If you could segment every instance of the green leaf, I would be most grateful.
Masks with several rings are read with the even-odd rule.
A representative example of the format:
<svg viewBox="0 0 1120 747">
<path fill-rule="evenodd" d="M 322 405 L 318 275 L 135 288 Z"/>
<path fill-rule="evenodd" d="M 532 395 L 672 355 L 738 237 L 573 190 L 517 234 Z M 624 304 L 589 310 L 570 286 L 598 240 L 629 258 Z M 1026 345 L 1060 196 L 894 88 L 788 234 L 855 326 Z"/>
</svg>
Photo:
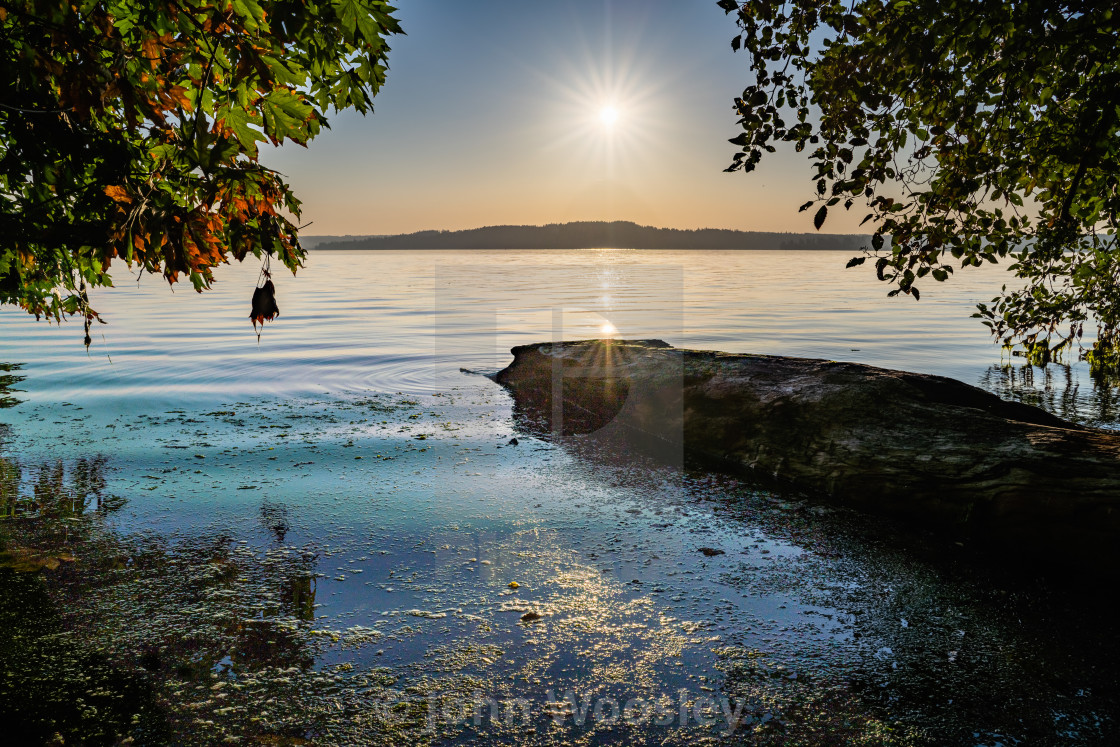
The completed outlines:
<svg viewBox="0 0 1120 747">
<path fill-rule="evenodd" d="M 380 26 L 374 16 L 374 12 L 367 2 L 360 0 L 334 0 L 333 5 L 348 41 L 355 43 L 363 41 L 371 43 L 380 41 Z"/>
<path fill-rule="evenodd" d="M 301 143 L 306 141 L 307 135 L 304 126 L 311 117 L 314 110 L 310 105 L 286 89 L 276 89 L 258 103 L 263 119 L 264 133 L 275 143 L 279 143 L 286 139 L 291 139 Z"/>
<path fill-rule="evenodd" d="M 256 0 L 231 0 L 231 6 L 233 11 L 242 21 L 246 29 L 253 31 L 258 31 L 265 19 L 265 11 Z"/>
<path fill-rule="evenodd" d="M 250 111 L 237 107 L 223 107 L 218 109 L 215 116 L 218 124 L 230 128 L 243 149 L 250 157 L 255 158 L 257 154 L 257 142 L 268 140 L 257 127 L 260 127 L 260 120 L 255 120 Z M 204 157 L 200 154 L 199 162 L 205 162 Z"/>
<path fill-rule="evenodd" d="M 815 229 L 819 231 L 824 223 L 827 216 L 827 206 L 822 206 L 815 214 L 813 221 Z"/>
</svg>

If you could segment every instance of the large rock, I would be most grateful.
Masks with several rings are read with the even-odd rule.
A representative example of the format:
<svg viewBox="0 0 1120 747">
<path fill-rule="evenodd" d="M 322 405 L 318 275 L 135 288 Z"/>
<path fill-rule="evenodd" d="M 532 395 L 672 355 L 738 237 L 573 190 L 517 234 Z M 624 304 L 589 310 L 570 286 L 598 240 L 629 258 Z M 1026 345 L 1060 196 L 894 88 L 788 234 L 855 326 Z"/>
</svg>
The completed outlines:
<svg viewBox="0 0 1120 747">
<path fill-rule="evenodd" d="M 493 377 L 513 394 L 518 418 L 542 434 L 597 433 L 674 452 L 729 461 L 807 491 L 871 511 L 908 518 L 930 527 L 951 528 L 967 534 L 1109 562 L 1116 561 L 1120 523 L 1120 433 L 1077 426 L 1030 406 L 1014 403 L 953 379 L 832 361 L 674 349 L 661 341 L 594 340 L 514 347 L 514 362 Z"/>
</svg>

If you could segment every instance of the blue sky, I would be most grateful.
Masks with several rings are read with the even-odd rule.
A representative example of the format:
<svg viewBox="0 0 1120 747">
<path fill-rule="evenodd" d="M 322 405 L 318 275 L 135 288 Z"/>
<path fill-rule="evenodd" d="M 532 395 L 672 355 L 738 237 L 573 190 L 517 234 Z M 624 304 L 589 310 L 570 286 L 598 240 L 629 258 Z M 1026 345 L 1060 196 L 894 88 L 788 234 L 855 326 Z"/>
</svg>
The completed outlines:
<svg viewBox="0 0 1120 747">
<path fill-rule="evenodd" d="M 778 231 L 812 231 L 810 216 L 796 208 L 811 196 L 810 166 L 801 154 L 778 152 L 751 175 L 722 173 L 736 147 L 726 142 L 738 131 L 730 104 L 750 78 L 745 55 L 733 53 L 729 45 L 736 26 L 712 0 L 473 0 L 400 0 L 398 16 L 408 36 L 392 38 L 388 78 L 371 115 L 335 114 L 331 126 L 306 149 L 288 146 L 267 156 L 266 163 L 286 174 L 305 204 L 306 234 L 372 234 L 462 228 L 502 223 L 536 224 L 574 220 L 617 219 L 677 228 L 716 227 Z M 857 215 L 829 217 L 830 232 L 856 231 Z M 618 120 L 605 124 L 602 114 L 610 107 Z"/>
</svg>

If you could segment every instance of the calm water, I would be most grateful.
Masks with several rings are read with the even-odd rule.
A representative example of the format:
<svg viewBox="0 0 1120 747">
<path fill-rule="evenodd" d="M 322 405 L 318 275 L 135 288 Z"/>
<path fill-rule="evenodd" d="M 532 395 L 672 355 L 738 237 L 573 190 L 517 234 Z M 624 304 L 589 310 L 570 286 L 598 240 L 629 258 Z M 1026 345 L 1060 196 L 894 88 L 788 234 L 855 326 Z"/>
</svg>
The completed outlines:
<svg viewBox="0 0 1120 747">
<path fill-rule="evenodd" d="M 1109 623 L 1085 599 L 1032 579 L 1011 581 L 918 534 L 887 543 L 895 528 L 732 479 L 630 462 L 595 461 L 515 432 L 508 396 L 485 378 L 461 373 L 504 367 L 510 346 L 560 337 L 656 337 L 678 346 L 848 360 L 952 376 L 1087 422 L 1116 426 L 1110 391 L 1094 389 L 1082 365 L 1033 370 L 1004 357 L 970 313 L 1005 281 L 996 267 L 924 289 L 923 302 L 889 298 L 868 271 L 842 270 L 847 253 L 597 251 L 313 253 L 298 278 L 276 274 L 281 317 L 257 339 L 246 316 L 258 266 L 225 267 L 211 293 L 172 292 L 157 278 L 118 277 L 119 286 L 93 298 L 106 320 L 87 353 L 78 324 L 49 327 L 8 309 L 0 314 L 0 361 L 23 363 L 22 404 L 0 415 L 9 430 L 3 448 L 18 477 L 5 489 L 23 501 L 80 503 L 64 532 L 30 533 L 19 541 L 65 543 L 77 558 L 65 577 L 43 572 L 75 646 L 96 646 L 121 667 L 149 673 L 174 731 L 202 744 L 230 736 L 317 740 L 330 745 L 484 739 L 501 743 L 688 743 L 809 738 L 830 717 L 874 743 L 1110 743 L 1119 701 Z M 663 705 L 673 717 L 662 723 L 608 717 L 629 701 Z M 443 715 L 491 698 L 500 713 L 477 724 Z M 579 724 L 562 701 L 566 693 L 595 711 Z M 743 726 L 731 736 L 721 704 L 742 707 Z M 500 709 L 518 697 L 528 702 L 528 721 Z"/>
<path fill-rule="evenodd" d="M 173 292 L 159 277 L 134 278 L 120 271 L 117 288 L 96 293 L 93 303 L 110 324 L 96 327 L 88 354 L 79 344 L 82 333 L 73 322 L 56 327 L 34 323 L 16 310 L 0 311 L 0 359 L 25 363 L 28 399 L 42 403 L 72 400 L 107 406 L 219 401 L 233 396 L 308 395 L 372 390 L 429 393 L 461 381 L 458 368 L 500 368 L 508 362 L 510 346 L 554 338 L 557 308 L 561 310 L 561 334 L 567 339 L 605 336 L 602 325 L 609 322 L 618 330 L 613 337 L 659 337 L 677 346 L 846 360 L 949 376 L 998 390 L 1009 382 L 1013 392 L 1068 389 L 1081 403 L 1068 416 L 1107 422 L 1116 418 L 1094 395 L 1082 364 L 1070 368 L 993 370 L 1018 360 L 1005 356 L 972 314 L 976 302 L 989 300 L 1006 280 L 996 266 L 963 272 L 948 284 L 927 283 L 925 301 L 885 297 L 885 288 L 865 268 L 843 271 L 847 252 L 781 252 L 588 250 L 560 252 L 314 252 L 298 277 L 276 273 L 282 316 L 256 342 L 246 315 L 259 267 L 251 264 L 222 267 L 214 288 L 202 297 L 183 286 Z"/>
</svg>

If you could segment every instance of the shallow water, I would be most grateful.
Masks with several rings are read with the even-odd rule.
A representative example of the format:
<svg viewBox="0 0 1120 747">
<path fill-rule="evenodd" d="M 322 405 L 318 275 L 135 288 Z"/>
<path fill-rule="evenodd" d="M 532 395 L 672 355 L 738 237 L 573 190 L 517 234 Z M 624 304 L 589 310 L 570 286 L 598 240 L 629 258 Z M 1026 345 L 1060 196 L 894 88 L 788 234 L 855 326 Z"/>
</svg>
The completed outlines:
<svg viewBox="0 0 1120 747">
<path fill-rule="evenodd" d="M 231 736 L 270 743 L 356 744 L 471 740 L 516 744 L 612 741 L 685 744 L 706 740 L 833 744 L 838 734 L 872 743 L 1109 743 L 1117 731 L 1116 643 L 1092 599 L 1054 582 L 1011 577 L 935 540 L 733 478 L 587 454 L 517 433 L 506 393 L 484 378 L 459 372 L 502 367 L 512 344 L 607 335 L 661 338 L 680 346 L 842 359 L 953 376 L 1090 423 L 1116 425 L 1109 391 L 1094 388 L 1081 365 L 1045 370 L 1011 366 L 968 313 L 1003 281 L 992 267 L 929 290 L 921 303 L 889 298 L 866 272 L 842 271 L 846 254 L 601 251 L 577 252 L 314 253 L 298 279 L 278 278 L 281 319 L 265 328 L 258 345 L 246 317 L 257 267 L 228 267 L 209 296 L 170 292 L 153 277 L 100 294 L 94 302 L 111 324 L 96 331 L 88 356 L 76 325 L 48 328 L 5 310 L 0 360 L 24 363 L 23 404 L 5 411 L 6 499 L 28 514 L 5 524 L 9 544 L 77 556 L 41 573 L 73 647 L 96 647 L 114 664 L 152 684 L 164 718 L 184 742 L 211 743 Z M 722 707 L 739 708 L 743 721 L 732 735 Z M 639 719 L 611 719 L 630 700 Z"/>
</svg>

